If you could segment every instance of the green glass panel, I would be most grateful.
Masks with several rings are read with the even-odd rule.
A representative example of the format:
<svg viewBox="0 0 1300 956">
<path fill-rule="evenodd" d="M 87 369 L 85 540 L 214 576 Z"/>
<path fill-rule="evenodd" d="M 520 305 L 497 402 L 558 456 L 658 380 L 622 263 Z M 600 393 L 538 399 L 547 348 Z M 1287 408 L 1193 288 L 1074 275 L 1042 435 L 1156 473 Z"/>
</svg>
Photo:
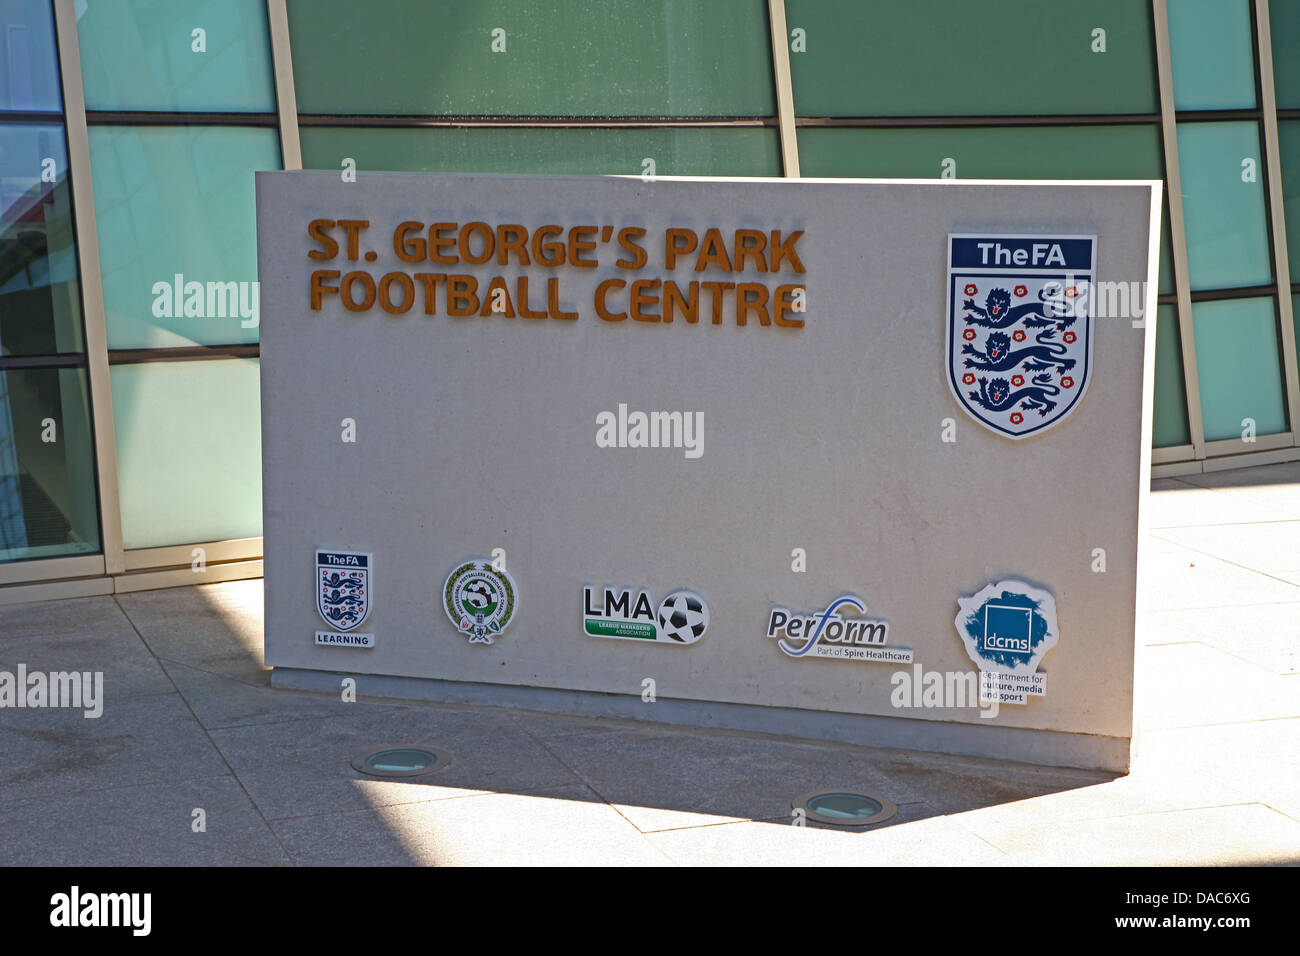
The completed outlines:
<svg viewBox="0 0 1300 956">
<path fill-rule="evenodd" d="M 766 4 L 761 0 L 656 0 L 570 0 L 558 5 L 529 0 L 447 0 L 429 4 L 414 0 L 291 0 L 288 10 L 298 108 L 301 113 L 613 116 L 769 116 L 775 113 Z"/>
<path fill-rule="evenodd" d="M 1279 433 L 1287 430 L 1277 325 L 1272 298 L 1248 298 L 1194 303 L 1193 308 L 1198 375 L 1206 440 L 1239 439 L 1245 428 L 1244 419 L 1254 419 L 1256 435 Z"/>
<path fill-rule="evenodd" d="M 49 0 L 0 0 L 0 21 L 3 25 L 3 42 L 0 46 L 0 110 L 60 111 L 62 104 L 52 6 Z"/>
<path fill-rule="evenodd" d="M 781 176 L 779 136 L 775 130 L 760 128 L 619 129 L 476 128 L 472 129 L 368 129 L 306 126 L 300 130 L 304 168 L 340 170 L 344 158 L 355 159 L 358 170 L 487 172 L 492 173 L 600 174 L 644 175 L 649 169 L 645 160 L 653 160 L 656 175 Z"/>
<path fill-rule="evenodd" d="M 86 104 L 89 109 L 195 111 L 275 112 L 275 104 L 265 0 L 97 0 L 78 5 L 77 27 Z"/>
<path fill-rule="evenodd" d="M 260 536 L 261 532 L 260 366 L 256 358 L 213 361 L 145 363 L 112 366 L 111 373 L 123 538 L 127 549 Z"/>
<path fill-rule="evenodd" d="M 798 133 L 801 173 L 813 177 L 904 178 L 941 178 L 952 161 L 956 178 L 1018 178 L 1163 179 L 1163 153 L 1157 125 L 1125 125 L 1121 126 L 1083 126 L 894 129 L 856 129 L 800 128 Z"/>
<path fill-rule="evenodd" d="M 1280 153 L 1280 166 L 1285 223 L 1291 281 L 1300 284 L 1300 119 L 1282 121 L 1278 123 Z"/>
<path fill-rule="evenodd" d="M 251 343 L 258 340 L 256 300 L 251 283 L 257 281 L 254 171 L 280 168 L 278 137 L 273 129 L 204 126 L 170 127 L 91 126 L 90 151 L 109 348 L 117 349 Z"/>
<path fill-rule="evenodd" d="M 1164 447 L 1188 444 L 1190 440 L 1186 410 L 1185 388 L 1179 331 L 1176 308 L 1171 305 L 1158 306 L 1154 384 L 1153 447 Z"/>
<path fill-rule="evenodd" d="M 1300 3 L 1295 0 L 1269 0 L 1270 28 L 1276 96 L 1278 109 L 1300 109 Z"/>
<path fill-rule="evenodd" d="M 1232 288 L 1271 283 L 1272 275 L 1258 129 L 1256 122 L 1214 122 L 1206 123 L 1180 123 L 1177 130 L 1190 284 L 1193 290 Z"/>
<path fill-rule="evenodd" d="M 1179 110 L 1215 109 L 1249 109 L 1255 107 L 1254 46 L 1249 0 L 1167 0 L 1168 19 L 1171 47 L 1171 63 L 1175 108 Z"/>
<path fill-rule="evenodd" d="M 1092 0 L 1085 4 L 1016 0 L 909 0 L 905 3 L 863 2 L 859 0 L 786 0 L 787 24 L 792 33 L 790 57 L 796 113 L 801 116 L 1054 115 L 1158 112 L 1150 5 L 1132 0 Z"/>
<path fill-rule="evenodd" d="M 85 373 L 82 369 L 33 368 L 0 370 L 0 562 L 90 553 L 100 551 L 91 436 Z"/>
<path fill-rule="evenodd" d="M 80 294 L 67 161 L 63 126 L 52 124 L 0 124 L 0 355 L 40 355 L 83 351 Z"/>
</svg>

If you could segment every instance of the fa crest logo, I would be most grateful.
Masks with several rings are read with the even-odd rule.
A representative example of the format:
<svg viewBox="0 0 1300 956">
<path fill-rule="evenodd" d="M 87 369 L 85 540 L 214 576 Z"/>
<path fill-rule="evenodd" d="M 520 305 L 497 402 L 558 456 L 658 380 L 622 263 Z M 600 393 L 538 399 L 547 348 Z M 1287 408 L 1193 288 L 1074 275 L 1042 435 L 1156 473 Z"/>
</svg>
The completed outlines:
<svg viewBox="0 0 1300 956">
<path fill-rule="evenodd" d="M 371 581 L 371 553 L 325 551 L 317 550 L 316 556 L 317 600 L 318 611 L 327 624 L 339 631 L 346 632 L 357 628 L 367 617 L 370 607 Z"/>
<path fill-rule="evenodd" d="M 1091 297 L 1095 268 L 1095 237 L 995 236 L 950 235 L 947 298 L 947 359 L 949 384 L 955 398 L 973 418 L 989 429 L 1014 439 L 1040 433 L 1059 423 L 1078 405 L 1089 382 L 1092 350 L 1092 316 Z"/>
</svg>

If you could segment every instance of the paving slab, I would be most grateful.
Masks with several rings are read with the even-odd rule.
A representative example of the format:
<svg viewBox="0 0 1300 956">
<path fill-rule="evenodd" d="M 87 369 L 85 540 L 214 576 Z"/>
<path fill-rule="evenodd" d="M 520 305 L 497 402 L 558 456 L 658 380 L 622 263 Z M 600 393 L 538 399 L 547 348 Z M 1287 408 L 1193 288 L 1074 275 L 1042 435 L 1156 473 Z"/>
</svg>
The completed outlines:
<svg viewBox="0 0 1300 956">
<path fill-rule="evenodd" d="M 1169 780 L 1169 789 L 1186 790 L 1193 782 L 1208 781 L 1241 793 L 1248 800 L 1262 803 L 1300 822 L 1300 719 L 1293 718 L 1151 731 L 1143 733 L 1141 749 L 1135 762 L 1136 772 Z"/>
<path fill-rule="evenodd" d="M 205 728 L 213 729 L 283 721 L 350 715 L 355 713 L 355 704 L 345 703 L 340 695 L 315 694 L 270 688 L 270 670 L 239 679 L 166 659 L 162 664 L 166 672 Z M 366 702 L 367 712 L 396 709 L 374 702 Z"/>
<path fill-rule="evenodd" d="M 1141 647 L 1138 654 L 1141 675 L 1136 691 L 1135 708 L 1138 721 L 1144 731 L 1168 728 L 1293 717 L 1300 716 L 1300 683 L 1269 671 L 1212 647 L 1198 643 Z"/>
<path fill-rule="evenodd" d="M 546 746 L 601 796 L 645 832 L 751 819 L 791 818 L 791 799 L 816 789 L 846 787 L 865 789 L 899 803 L 895 781 L 875 764 L 875 751 L 801 743 L 769 738 L 647 728 L 549 739 Z"/>
<path fill-rule="evenodd" d="M 1113 866 L 1272 865 L 1300 863 L 1300 823 L 1262 804 L 1241 805 L 1132 815 L 1075 822 L 1060 818 L 1039 823 L 1018 820 L 1001 827 L 979 826 L 979 836 L 1008 854 L 1012 864 L 1031 866 Z"/>
<path fill-rule="evenodd" d="M 291 861 L 234 778 L 228 774 L 212 778 L 42 797 L 0 804 L 0 866 L 245 866 L 288 865 Z M 195 832 L 195 808 L 203 810 L 203 832 Z"/>
<path fill-rule="evenodd" d="M 179 695 L 174 693 L 117 700 L 107 694 L 102 716 L 87 720 L 78 709 L 0 709 L 0 738 L 4 743 L 4 759 L 0 763 L 0 804 L 30 798 L 218 776 L 229 770 Z"/>
<path fill-rule="evenodd" d="M 1188 549 L 1201 552 L 1240 566 L 1269 574 L 1284 571 L 1300 571 L 1300 519 L 1255 524 L 1233 525 L 1207 525 L 1192 527 L 1162 529 L 1154 534 L 1159 537 Z"/>
<path fill-rule="evenodd" d="M 1251 606 L 1154 612 L 1144 615 L 1141 624 L 1142 643 L 1148 645 L 1198 642 L 1278 674 L 1300 674 L 1300 602 Z"/>
<path fill-rule="evenodd" d="M 1153 762 L 1129 775 L 1089 785 L 1055 791 L 1020 800 L 1010 800 L 959 813 L 953 818 L 977 834 L 1001 832 L 1005 828 L 1020 826 L 1049 826 L 1065 821 L 1078 822 L 1185 809 L 1202 809 L 1254 802 L 1248 794 L 1213 776 L 1195 776 Z"/>
<path fill-rule="evenodd" d="M 1300 601 L 1300 586 L 1194 551 L 1182 551 L 1170 553 L 1145 555 L 1144 573 L 1144 611 L 1185 610 Z"/>
<path fill-rule="evenodd" d="M 1294 505 L 1281 499 L 1275 500 L 1253 489 L 1211 489 L 1184 483 L 1181 479 L 1152 482 L 1153 494 L 1149 496 L 1146 514 L 1147 527 L 1154 530 L 1205 525 L 1227 525 L 1295 519 L 1294 506 L 1300 506 L 1300 498 L 1295 499 Z"/>
<path fill-rule="evenodd" d="M 480 792 L 545 793 L 581 782 L 505 714 L 427 706 L 395 707 L 357 702 L 354 715 L 252 725 L 211 731 L 214 741 L 267 819 L 276 819 L 454 797 Z M 407 779 L 386 779 L 364 775 L 350 767 L 350 760 L 362 751 L 403 744 L 426 744 L 449 752 L 452 761 L 446 770 Z"/>
<path fill-rule="evenodd" d="M 667 866 L 671 863 L 613 808 L 595 799 L 585 787 L 569 787 L 549 796 L 497 793 L 276 821 L 273 826 L 294 859 L 301 865 L 357 866 L 397 865 L 448 866 Z"/>
<path fill-rule="evenodd" d="M 680 866 L 998 866 L 1008 863 L 1007 855 L 945 816 L 923 805 L 915 808 L 922 818 L 858 832 L 756 822 L 737 823 L 648 834 L 647 839 Z"/>
<path fill-rule="evenodd" d="M 77 671 L 102 673 L 106 694 L 119 701 L 136 696 L 173 692 L 171 683 L 111 596 L 94 597 L 16 605 L 4 608 L 0 622 L 0 669 L 15 673 L 19 664 L 24 664 L 29 672 Z"/>
<path fill-rule="evenodd" d="M 1300 497 L 1300 462 L 1286 462 L 1181 476 L 1175 480 L 1206 489 L 1239 489 L 1254 488 L 1267 493 L 1272 498 L 1288 496 Z"/>
<path fill-rule="evenodd" d="M 187 587 L 169 588 L 118 595 L 116 599 L 153 654 L 162 659 L 178 662 L 241 680 L 256 681 L 271 670 L 264 665 L 263 636 L 263 583 L 260 579 Z"/>
</svg>

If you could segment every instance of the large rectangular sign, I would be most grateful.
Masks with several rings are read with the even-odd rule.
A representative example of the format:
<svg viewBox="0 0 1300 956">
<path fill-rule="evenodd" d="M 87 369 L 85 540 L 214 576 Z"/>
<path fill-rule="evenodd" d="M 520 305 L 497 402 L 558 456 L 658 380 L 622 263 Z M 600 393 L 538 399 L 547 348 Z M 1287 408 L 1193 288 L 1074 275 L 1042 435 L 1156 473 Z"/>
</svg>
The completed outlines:
<svg viewBox="0 0 1300 956">
<path fill-rule="evenodd" d="M 858 739 L 1066 763 L 1125 766 L 1131 729 L 1139 506 L 1149 458 L 1151 323 L 1159 183 L 1007 183 L 664 179 L 284 172 L 257 174 L 268 655 L 280 683 L 316 671 L 413 678 L 508 688 L 596 692 L 654 720 L 672 701 L 731 715 L 716 721 L 771 730 L 762 714 L 785 713 L 802 734 L 859 724 Z M 1097 309 L 1123 283 L 1129 315 Z"/>
</svg>

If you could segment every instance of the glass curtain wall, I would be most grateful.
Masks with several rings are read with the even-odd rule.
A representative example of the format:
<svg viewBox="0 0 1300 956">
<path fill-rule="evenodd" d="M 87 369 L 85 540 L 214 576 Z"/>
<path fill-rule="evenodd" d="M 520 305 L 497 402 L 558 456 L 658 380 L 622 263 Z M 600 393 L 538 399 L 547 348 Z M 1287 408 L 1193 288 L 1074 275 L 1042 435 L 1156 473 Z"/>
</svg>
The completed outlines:
<svg viewBox="0 0 1300 956">
<path fill-rule="evenodd" d="M 1204 437 L 1207 442 L 1252 439 L 1290 431 L 1271 237 L 1254 4 L 1246 0 L 1168 0 L 1168 19 L 1187 258 Z M 1272 30 L 1286 31 L 1286 23 L 1277 23 Z"/>
<path fill-rule="evenodd" d="M 99 0 L 76 6 L 111 378 L 123 544 L 126 551 L 261 536 L 259 385 L 257 363 L 260 317 L 257 292 L 254 171 L 282 168 L 266 0 Z"/>
<path fill-rule="evenodd" d="M 87 361 L 66 135 L 52 10 L 49 3 L 0 0 L 0 23 L 4 31 L 0 51 L 0 563 L 98 553 L 101 549 L 87 380 Z"/>
</svg>

